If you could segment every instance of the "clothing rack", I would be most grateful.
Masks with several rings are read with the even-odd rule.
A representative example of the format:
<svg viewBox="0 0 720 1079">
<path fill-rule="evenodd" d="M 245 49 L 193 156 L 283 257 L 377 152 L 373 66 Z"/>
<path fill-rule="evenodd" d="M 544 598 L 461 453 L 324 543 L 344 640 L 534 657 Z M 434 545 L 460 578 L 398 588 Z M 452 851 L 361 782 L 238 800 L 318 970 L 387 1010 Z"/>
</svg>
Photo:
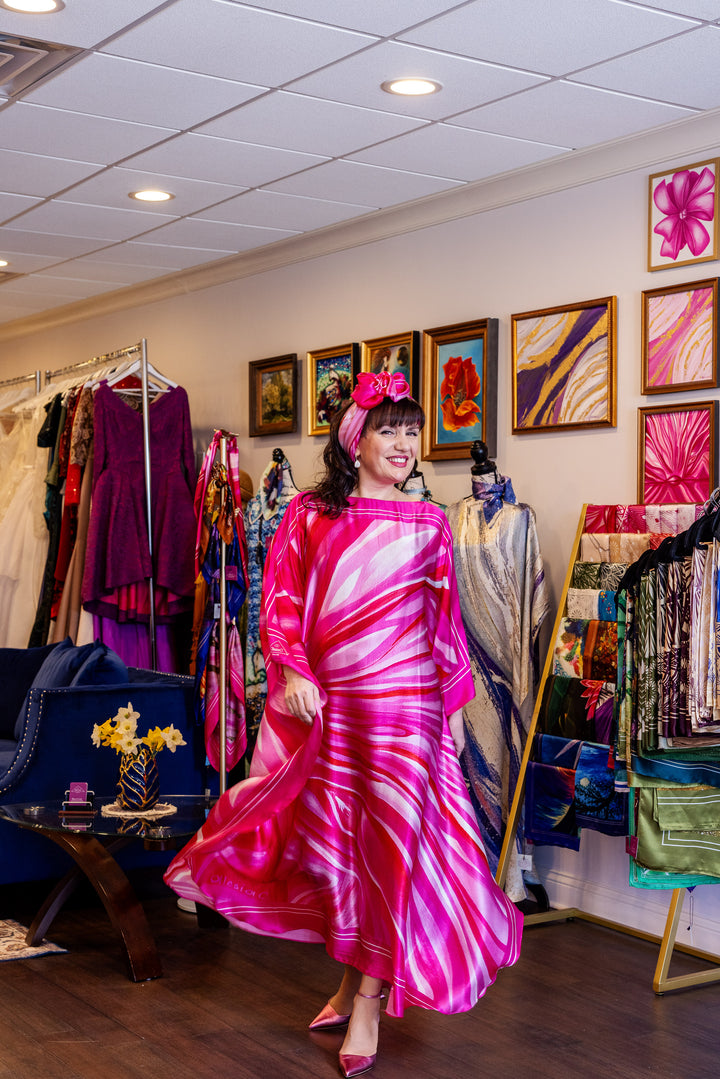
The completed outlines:
<svg viewBox="0 0 720 1079">
<path fill-rule="evenodd" d="M 227 627 L 226 623 L 227 599 L 226 565 L 227 547 L 225 543 L 221 538 L 220 547 L 220 577 L 219 581 L 220 601 L 219 645 L 219 670 L 218 674 L 220 746 L 219 753 L 219 792 L 224 793 L 227 787 Z M 219 449 L 221 467 L 227 473 L 227 433 L 222 430 Z"/>
<path fill-rule="evenodd" d="M 157 669 L 157 647 L 155 613 L 155 591 L 153 570 L 153 544 L 150 443 L 147 340 L 144 338 L 135 344 L 54 370 L 45 370 L 45 385 L 57 377 L 66 374 L 75 374 L 105 364 L 110 364 L 130 357 L 139 353 L 141 360 L 141 391 L 143 430 L 144 471 L 146 503 L 147 537 L 151 568 L 148 580 L 149 598 L 149 629 L 152 669 Z"/>
<path fill-rule="evenodd" d="M 525 926 L 575 920 L 582 920 L 607 927 L 622 933 L 660 944 L 660 950 L 653 980 L 653 991 L 658 995 L 674 990 L 720 981 L 719 956 L 676 941 L 686 888 L 677 888 L 672 891 L 663 937 L 598 916 L 575 907 L 550 910 L 524 916 Z M 524 803 L 527 772 L 532 754 L 533 742 L 538 726 L 545 684 L 552 671 L 554 646 L 566 607 L 567 596 L 572 580 L 574 563 L 578 560 L 588 504 L 584 504 L 582 510 L 559 603 L 556 617 L 521 763 L 515 794 L 508 818 L 501 852 L 496 873 L 496 882 L 503 888 L 506 879 L 510 856 Z M 713 968 L 685 975 L 669 977 L 668 973 L 674 949 L 714 964 Z M 714 504 L 720 497 L 720 487 L 711 496 L 708 504 Z"/>
<path fill-rule="evenodd" d="M 227 617 L 227 545 L 221 538 L 220 545 L 219 595 L 219 621 L 218 634 L 219 656 L 218 681 L 218 724 L 220 733 L 219 744 L 219 792 L 224 793 L 227 788 L 228 773 L 227 762 Z M 219 458 L 222 469 L 227 477 L 228 456 L 227 452 L 228 438 L 232 437 L 237 438 L 241 437 L 223 429 L 218 429 L 219 439 Z"/>
<path fill-rule="evenodd" d="M 24 382 L 31 381 L 35 382 L 36 393 L 39 393 L 41 388 L 41 371 L 37 370 L 32 373 L 13 377 L 8 379 L 0 380 L 0 387 L 6 387 L 14 385 L 18 385 Z"/>
</svg>

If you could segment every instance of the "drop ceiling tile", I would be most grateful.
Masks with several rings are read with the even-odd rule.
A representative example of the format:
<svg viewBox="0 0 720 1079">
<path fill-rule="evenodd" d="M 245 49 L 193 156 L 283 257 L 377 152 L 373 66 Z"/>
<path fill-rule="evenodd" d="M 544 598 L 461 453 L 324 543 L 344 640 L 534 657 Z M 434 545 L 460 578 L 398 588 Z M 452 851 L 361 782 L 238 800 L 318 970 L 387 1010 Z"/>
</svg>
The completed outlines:
<svg viewBox="0 0 720 1079">
<path fill-rule="evenodd" d="M 420 175 L 387 168 L 381 168 L 358 162 L 343 160 L 327 163 L 307 172 L 287 178 L 269 186 L 269 190 L 285 193 L 364 205 L 369 208 L 378 208 L 403 203 L 460 185 L 455 181 L 432 176 Z"/>
<path fill-rule="evenodd" d="M 720 0 L 642 0 L 643 5 L 701 19 L 715 20 L 720 18 Z"/>
<path fill-rule="evenodd" d="M 234 253 L 269 244 L 295 234 L 291 231 L 271 228 L 258 228 L 251 226 L 204 220 L 197 218 L 186 218 L 164 226 L 144 236 L 143 240 L 148 244 L 175 245 L 182 247 L 223 248 L 227 251 Z"/>
<path fill-rule="evenodd" d="M 95 0 L 70 0 L 63 9 L 43 16 L 35 14 L 22 14 L 0 10 L 0 32 L 34 39 L 87 48 L 104 40 L 112 34 L 163 5 L 166 0 L 124 0 L 120 3 L 99 2 Z"/>
<path fill-rule="evenodd" d="M 170 215 L 130 210 L 121 210 L 53 200 L 27 212 L 7 227 L 31 232 L 90 238 L 107 241 L 126 239 L 144 232 L 171 219 Z"/>
<path fill-rule="evenodd" d="M 321 162 L 323 158 L 317 155 L 305 154 L 269 147 L 257 146 L 198 134 L 188 133 L 129 159 L 126 163 L 131 169 L 143 169 L 169 176 L 177 176 L 245 187 L 258 186 Z"/>
<path fill-rule="evenodd" d="M 319 228 L 368 213 L 368 207 L 284 194 L 265 190 L 255 190 L 195 215 L 203 219 L 303 231 Z"/>
<path fill-rule="evenodd" d="M 100 51 L 234 80 L 241 72 L 243 81 L 251 84 L 277 86 L 365 47 L 375 41 L 373 37 L 218 0 L 178 0 L 174 4 L 118 37 Z"/>
<path fill-rule="evenodd" d="M 154 268 L 146 265 L 136 266 L 107 263 L 103 263 L 89 257 L 58 264 L 35 276 L 86 281 L 98 281 L 106 289 L 111 286 L 119 287 L 137 283 L 167 274 L 167 268 Z"/>
<path fill-rule="evenodd" d="M 293 83 L 289 89 L 300 93 L 393 113 L 437 120 L 542 82 L 544 77 L 511 70 L 402 43 L 387 42 L 372 47 L 360 55 L 343 60 L 321 71 Z M 440 92 L 423 97 L 406 98 L 384 92 L 381 88 L 383 82 L 395 78 L 423 76 L 441 83 L 443 88 Z"/>
<path fill-rule="evenodd" d="M 215 184 L 207 181 L 165 176 L 154 172 L 137 171 L 120 167 L 113 167 L 105 170 L 86 181 L 78 184 L 55 201 L 61 202 L 68 201 L 91 205 L 131 209 L 145 213 L 158 211 L 159 205 L 170 217 L 181 217 L 240 194 L 245 188 L 237 185 Z M 165 189 L 174 195 L 173 200 L 162 204 L 131 201 L 128 196 L 131 192 L 141 190 L 148 187 Z"/>
<path fill-rule="evenodd" d="M 453 180 L 472 181 L 527 165 L 565 152 L 567 147 L 552 146 L 443 124 L 435 124 L 421 131 L 404 135 L 353 156 L 352 160 L 389 167 L 400 161 L 410 171 L 436 176 L 443 175 Z"/>
<path fill-rule="evenodd" d="M 113 56 L 94 53 L 82 58 L 59 72 L 37 89 L 25 94 L 23 100 L 75 112 L 183 130 L 237 106 L 264 92 L 264 87 L 244 84 Z"/>
<path fill-rule="evenodd" d="M 569 147 L 579 148 L 622 137 L 651 127 L 692 116 L 692 111 L 564 81 L 555 81 L 460 115 L 452 119 L 455 125 L 508 136 L 545 142 L 555 139 Z"/>
<path fill-rule="evenodd" d="M 84 260 L 89 263 L 110 264 L 134 267 L 146 267 L 150 269 L 161 269 L 166 273 L 219 260 L 235 252 L 225 249 L 221 250 L 173 246 L 134 241 L 129 241 L 122 244 L 105 248 L 90 255 Z"/>
<path fill-rule="evenodd" d="M 64 160 L 37 154 L 27 154 L 0 148 L 0 190 L 42 197 L 50 196 L 87 177 L 98 171 L 99 165 Z"/>
<path fill-rule="evenodd" d="M 435 19 L 432 23 L 400 35 L 401 39 L 435 48 L 551 75 L 559 75 L 678 33 L 694 25 L 691 21 L 659 12 L 651 12 L 628 4 L 607 0 L 578 4 L 577 0 L 505 0 L 501 3 L 489 4 L 482 0 L 476 1 Z"/>
<path fill-rule="evenodd" d="M 0 112 L 0 144 L 5 149 L 50 156 L 67 160 L 103 164 L 113 163 L 175 133 L 172 129 L 136 124 L 20 102 L 16 102 L 8 108 Z"/>
<path fill-rule="evenodd" d="M 201 126 L 199 132 L 206 134 L 256 144 L 308 152 L 327 157 L 339 157 L 381 140 L 395 136 L 423 125 L 424 120 L 282 91 L 276 91 Z"/>
<path fill-rule="evenodd" d="M 58 262 L 58 258 L 51 255 L 37 255 L 24 252 L 11 251 L 5 247 L 5 238 L 0 231 L 0 258 L 8 258 L 9 264 L 6 268 L 7 272 L 20 273 L 35 273 Z"/>
<path fill-rule="evenodd" d="M 85 280 L 74 280 L 66 278 L 52 278 L 39 274 L 13 279 L 7 285 L 1 287 L 9 293 L 21 297 L 45 297 L 54 303 L 66 303 L 104 292 L 109 291 L 108 284 L 104 282 Z"/>
<path fill-rule="evenodd" d="M 45 265 L 63 258 L 67 259 L 84 255 L 102 245 L 97 239 L 89 239 L 24 231 L 3 226 L 0 230 L 0 248 L 6 256 L 9 252 L 14 262 L 14 254 L 45 256 L 48 260 Z"/>
<path fill-rule="evenodd" d="M 618 90 L 684 106 L 705 109 L 720 107 L 720 28 L 708 26 L 693 31 L 678 39 L 654 45 L 630 56 L 618 58 L 585 70 L 573 77 L 572 81 Z"/>
<path fill-rule="evenodd" d="M 0 192 L 0 223 L 3 223 L 35 205 L 42 200 L 36 198 L 13 194 L 4 193 Z"/>
<path fill-rule="evenodd" d="M 365 0 L 361 3 L 341 4 L 336 0 L 243 0 L 247 5 L 292 15 L 382 36 L 389 36 L 429 18 L 456 5 L 459 0 L 391 0 Z"/>
</svg>

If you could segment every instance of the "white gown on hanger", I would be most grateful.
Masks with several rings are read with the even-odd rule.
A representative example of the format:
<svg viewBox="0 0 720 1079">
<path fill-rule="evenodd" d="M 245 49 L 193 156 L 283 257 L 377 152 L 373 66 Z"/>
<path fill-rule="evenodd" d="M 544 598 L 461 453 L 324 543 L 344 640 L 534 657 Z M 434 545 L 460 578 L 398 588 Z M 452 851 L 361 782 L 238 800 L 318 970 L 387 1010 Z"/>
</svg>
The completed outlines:
<svg viewBox="0 0 720 1079">
<path fill-rule="evenodd" d="M 32 409 L 20 413 L 17 452 L 8 467 L 15 477 L 14 489 L 0 517 L 0 647 L 26 647 L 34 623 L 48 549 L 48 532 L 43 515 L 48 457 L 47 448 L 37 447 L 37 435 L 45 417 L 45 408 L 34 400 Z"/>
</svg>

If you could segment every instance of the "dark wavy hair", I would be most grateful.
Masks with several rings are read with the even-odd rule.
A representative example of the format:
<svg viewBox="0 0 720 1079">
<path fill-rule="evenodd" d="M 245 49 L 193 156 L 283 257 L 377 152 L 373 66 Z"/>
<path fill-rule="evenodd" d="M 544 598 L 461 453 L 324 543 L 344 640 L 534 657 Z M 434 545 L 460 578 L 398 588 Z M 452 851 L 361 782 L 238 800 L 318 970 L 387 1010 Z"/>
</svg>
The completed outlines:
<svg viewBox="0 0 720 1079">
<path fill-rule="evenodd" d="M 354 466 L 354 462 L 340 443 L 338 436 L 339 427 L 352 401 L 335 414 L 330 423 L 329 439 L 323 453 L 325 473 L 318 483 L 305 496 L 311 505 L 327 516 L 336 517 L 348 506 L 348 497 L 352 492 L 357 482 L 357 471 Z M 363 429 L 363 433 L 384 427 L 402 425 L 423 427 L 425 422 L 424 412 L 417 401 L 409 397 L 396 402 L 387 396 L 380 404 L 369 410 Z"/>
</svg>

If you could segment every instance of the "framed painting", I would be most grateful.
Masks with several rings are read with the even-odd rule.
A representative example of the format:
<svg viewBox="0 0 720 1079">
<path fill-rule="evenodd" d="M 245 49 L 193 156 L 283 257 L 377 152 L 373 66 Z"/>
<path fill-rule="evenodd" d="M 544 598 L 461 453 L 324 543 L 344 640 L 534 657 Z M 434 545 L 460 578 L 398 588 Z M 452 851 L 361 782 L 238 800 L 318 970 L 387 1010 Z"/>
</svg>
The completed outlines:
<svg viewBox="0 0 720 1079">
<path fill-rule="evenodd" d="M 650 175 L 648 205 L 648 267 L 650 271 L 718 259 L 718 159 L 712 159 Z"/>
<path fill-rule="evenodd" d="M 644 291 L 642 313 L 642 392 L 646 394 L 674 392 L 690 389 L 713 388 L 717 386 L 717 314 L 718 278 Z"/>
<path fill-rule="evenodd" d="M 639 408 L 638 416 L 638 502 L 642 504 L 685 503 L 704 503 L 717 483 L 716 431 L 717 401 L 701 402 Z"/>
<path fill-rule="evenodd" d="M 468 458 L 474 441 L 481 440 L 487 445 L 490 458 L 496 454 L 497 428 L 497 369 L 498 319 L 483 319 L 423 330 L 423 403 L 426 419 L 423 435 L 423 460 L 432 460 Z"/>
<path fill-rule="evenodd" d="M 296 432 L 298 423 L 298 363 L 296 353 L 249 362 L 249 436 L 253 437 Z"/>
<path fill-rule="evenodd" d="M 616 426 L 616 297 L 612 296 L 573 304 L 512 315 L 512 387 L 513 433 L 519 434 L 581 428 Z"/>
<path fill-rule="evenodd" d="M 412 396 L 418 399 L 419 389 L 419 334 L 416 330 L 405 333 L 365 340 L 361 345 L 361 358 L 360 365 L 361 371 L 375 373 L 386 371 L 391 374 L 397 372 L 403 374 L 411 389 Z"/>
<path fill-rule="evenodd" d="M 356 342 L 331 348 L 309 351 L 307 355 L 308 435 L 312 436 L 328 434 L 331 418 L 350 397 L 355 377 L 359 368 L 359 347 Z"/>
</svg>

